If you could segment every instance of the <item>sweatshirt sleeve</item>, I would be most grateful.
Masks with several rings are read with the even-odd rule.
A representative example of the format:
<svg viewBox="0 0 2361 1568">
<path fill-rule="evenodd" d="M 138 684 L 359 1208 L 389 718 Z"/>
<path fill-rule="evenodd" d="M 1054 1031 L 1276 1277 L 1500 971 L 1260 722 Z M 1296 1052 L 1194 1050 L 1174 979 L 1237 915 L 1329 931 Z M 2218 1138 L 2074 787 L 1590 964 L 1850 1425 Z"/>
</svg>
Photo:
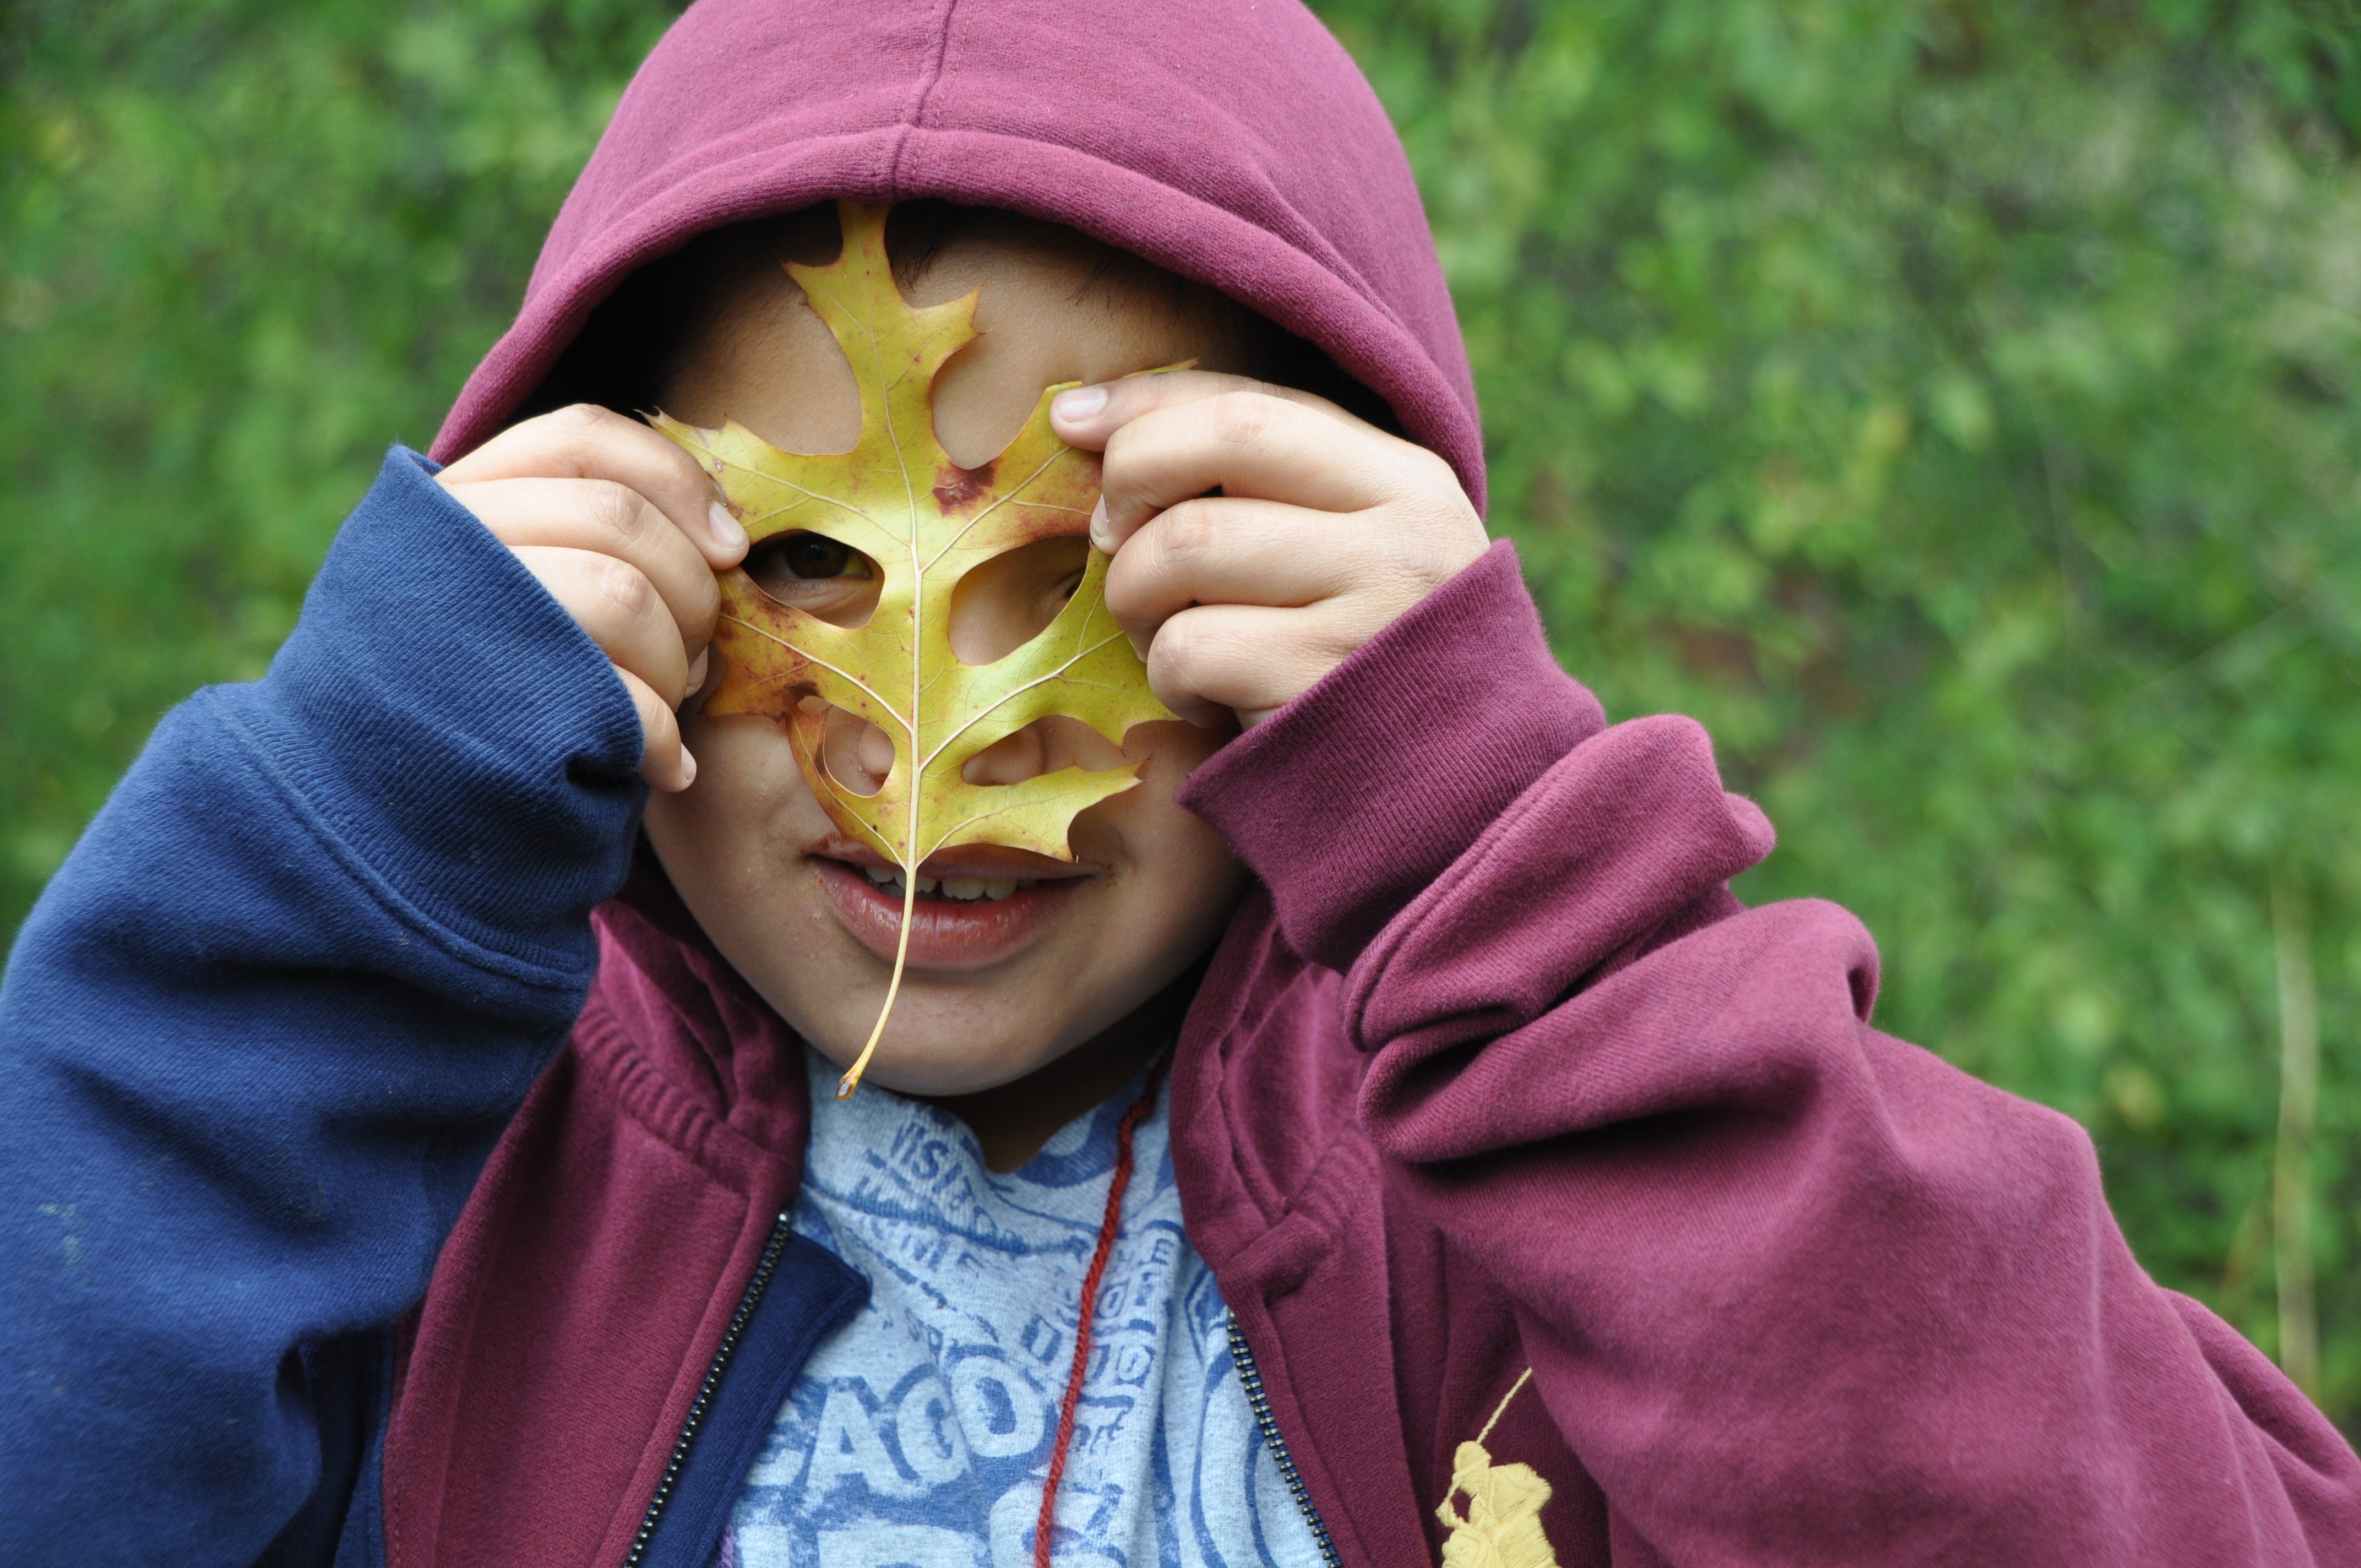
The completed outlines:
<svg viewBox="0 0 2361 1568">
<path fill-rule="evenodd" d="M 1290 945 L 1345 974 L 1347 1031 L 1367 1058 L 1359 1113 L 1412 1201 L 1510 1292 L 1546 1408 L 1606 1494 L 1623 1549 L 1642 1562 L 2301 1564 L 2353 1562 L 2361 1533 L 2361 1463 L 2334 1428 L 2269 1363 L 2206 1310 L 2154 1284 L 2135 1262 L 2105 1203 L 2092 1145 L 2072 1121 L 1991 1088 L 1870 1025 L 1878 960 L 1867 931 L 1841 908 L 1812 900 L 1744 910 L 1724 884 L 1772 847 L 1763 813 L 1722 788 L 1705 733 L 1678 717 L 1602 725 L 1595 704 L 1556 672 L 1504 545 L 1194 775 L 1183 801 L 1220 828 L 1267 884 Z"/>
<path fill-rule="evenodd" d="M 349 1476 L 353 1411 L 328 1408 L 366 1382 L 325 1371 L 370 1361 L 367 1344 L 412 1303 L 495 1138 L 578 1011 L 597 960 L 588 914 L 622 878 L 641 802 L 639 720 L 607 658 L 511 554 L 437 484 L 422 458 L 398 447 L 331 549 L 294 631 L 260 683 L 203 690 L 168 715 L 26 922 L 0 989 L 0 1563 L 251 1563 L 290 1528 L 333 1541 L 342 1498 L 321 1497 L 323 1475 Z"/>
</svg>

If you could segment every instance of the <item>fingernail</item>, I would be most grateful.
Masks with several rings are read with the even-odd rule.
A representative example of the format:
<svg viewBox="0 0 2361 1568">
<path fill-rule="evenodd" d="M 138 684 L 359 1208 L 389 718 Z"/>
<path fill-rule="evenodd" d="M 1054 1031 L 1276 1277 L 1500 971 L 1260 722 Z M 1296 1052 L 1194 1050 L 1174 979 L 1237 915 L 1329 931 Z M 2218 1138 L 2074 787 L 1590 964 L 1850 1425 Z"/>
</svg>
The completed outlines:
<svg viewBox="0 0 2361 1568">
<path fill-rule="evenodd" d="M 709 668 L 709 649 L 699 652 L 688 670 L 684 699 L 694 696 L 704 685 Z"/>
<path fill-rule="evenodd" d="M 708 526 L 716 543 L 725 549 L 735 549 L 748 544 L 749 535 L 724 506 L 719 500 L 709 503 L 708 514 Z"/>
<path fill-rule="evenodd" d="M 694 783 L 697 771 L 697 763 L 692 753 L 684 747 L 681 752 L 681 788 L 685 789 Z"/>
<path fill-rule="evenodd" d="M 1086 419 L 1099 412 L 1107 404 L 1109 393 L 1104 385 L 1091 385 L 1070 389 L 1058 395 L 1053 400 L 1052 411 L 1054 417 L 1075 422 Z"/>
<path fill-rule="evenodd" d="M 1089 532 L 1092 544 L 1103 553 L 1111 555 L 1115 552 L 1115 544 L 1108 520 L 1105 503 L 1102 495 L 1096 501 L 1089 521 Z"/>
</svg>

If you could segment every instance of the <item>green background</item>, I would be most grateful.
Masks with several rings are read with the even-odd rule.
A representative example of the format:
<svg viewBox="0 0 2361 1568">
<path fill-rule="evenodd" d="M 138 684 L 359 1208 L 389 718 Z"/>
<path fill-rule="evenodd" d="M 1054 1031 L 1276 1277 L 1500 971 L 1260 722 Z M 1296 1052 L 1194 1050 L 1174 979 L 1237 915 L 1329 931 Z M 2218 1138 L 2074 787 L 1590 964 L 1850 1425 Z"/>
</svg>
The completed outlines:
<svg viewBox="0 0 2361 1568">
<path fill-rule="evenodd" d="M 1517 538 L 1562 656 L 1620 716 L 1677 708 L 1709 724 L 1732 782 L 1767 805 L 1784 839 L 1742 894 L 1834 897 L 1866 918 L 1885 955 L 1880 1023 L 2087 1125 L 2138 1257 L 2287 1361 L 2348 1431 L 2361 1430 L 2361 58 L 2355 12 L 2324 3 L 1759 0 L 1334 0 L 1320 7 L 1369 71 L 1410 145 L 1474 353 L 1491 444 L 1497 526 Z M 512 309 L 544 227 L 670 6 L 649 0 L 15 1 L 0 13 L 0 915 L 11 930 L 162 709 L 202 682 L 253 677 L 292 623 L 306 580 L 391 439 L 419 444 Z M 2318 1094 L 2281 1092 L 2290 1024 L 2301 1060 L 2306 1003 L 2319 1018 Z"/>
</svg>

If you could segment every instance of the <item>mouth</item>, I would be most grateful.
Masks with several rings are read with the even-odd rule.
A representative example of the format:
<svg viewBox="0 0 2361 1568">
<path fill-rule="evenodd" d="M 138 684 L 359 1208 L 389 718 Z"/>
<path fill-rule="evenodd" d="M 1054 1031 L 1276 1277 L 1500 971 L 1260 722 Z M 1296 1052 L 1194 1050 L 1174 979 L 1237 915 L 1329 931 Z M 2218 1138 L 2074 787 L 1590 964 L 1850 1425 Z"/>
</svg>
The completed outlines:
<svg viewBox="0 0 2361 1568">
<path fill-rule="evenodd" d="M 1008 898 L 1017 893 L 1039 885 L 1036 879 L 939 878 L 920 874 L 916 881 L 918 898 L 969 902 L 983 899 L 998 902 Z M 882 868 L 863 865 L 859 868 L 873 884 L 884 889 L 893 899 L 902 900 L 907 892 L 906 874 L 900 868 Z"/>
<path fill-rule="evenodd" d="M 1092 869 L 1015 850 L 972 847 L 931 857 L 919 867 L 911 913 L 907 961 L 912 969 L 978 970 L 1011 958 L 1038 939 L 1085 884 L 1097 877 Z M 900 943 L 903 911 L 910 884 L 900 868 L 887 864 L 863 847 L 831 842 L 807 857 L 848 931 L 884 961 L 891 962 Z"/>
</svg>

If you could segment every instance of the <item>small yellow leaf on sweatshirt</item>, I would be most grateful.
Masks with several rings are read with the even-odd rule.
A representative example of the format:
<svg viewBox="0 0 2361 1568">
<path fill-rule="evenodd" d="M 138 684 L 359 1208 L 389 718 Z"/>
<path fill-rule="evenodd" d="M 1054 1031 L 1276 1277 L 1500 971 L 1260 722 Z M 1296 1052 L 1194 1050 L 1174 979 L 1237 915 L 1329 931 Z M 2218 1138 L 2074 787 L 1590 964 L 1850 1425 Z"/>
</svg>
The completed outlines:
<svg viewBox="0 0 2361 1568">
<path fill-rule="evenodd" d="M 1449 1530 L 1442 1551 L 1443 1568 L 1556 1568 L 1554 1551 L 1542 1529 L 1541 1511 L 1552 1495 L 1552 1486 L 1531 1467 L 1521 1464 L 1496 1464 L 1479 1442 L 1462 1442 L 1455 1451 L 1452 1490 L 1435 1512 Z M 1454 1505 L 1464 1495 L 1468 1501 L 1464 1514 Z"/>
</svg>

